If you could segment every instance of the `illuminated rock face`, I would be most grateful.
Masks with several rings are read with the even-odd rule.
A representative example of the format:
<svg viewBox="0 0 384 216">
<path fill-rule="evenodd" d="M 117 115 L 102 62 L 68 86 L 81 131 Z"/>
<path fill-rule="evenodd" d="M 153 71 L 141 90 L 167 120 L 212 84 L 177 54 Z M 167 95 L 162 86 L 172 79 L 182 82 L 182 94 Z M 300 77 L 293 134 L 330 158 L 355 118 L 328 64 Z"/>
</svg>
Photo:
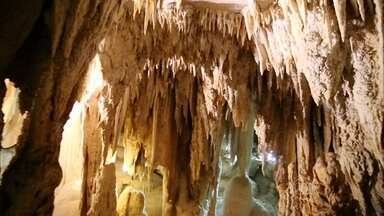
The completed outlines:
<svg viewBox="0 0 384 216">
<path fill-rule="evenodd" d="M 20 100 L 21 113 L 29 113 L 16 147 L 16 155 L 3 175 L 0 190 L 0 211 L 10 215 L 47 215 L 59 211 L 54 204 L 54 190 L 69 172 L 62 166 L 60 151 L 63 127 L 76 100 L 83 103 L 83 118 L 77 125 L 82 128 L 82 158 L 76 159 L 82 178 L 80 189 L 78 211 L 83 215 L 130 215 L 130 210 L 160 215 L 215 215 L 221 201 L 224 215 L 255 215 L 267 213 L 255 207 L 253 198 L 258 199 L 250 180 L 259 172 L 274 178 L 279 196 L 278 215 L 382 215 L 384 211 L 384 85 L 383 4 L 381 0 L 323 1 L 288 0 L 268 1 L 158 1 L 154 0 L 116 1 L 95 1 L 81 0 L 56 2 L 46 6 L 37 1 L 33 11 L 27 12 L 13 22 L 21 22 L 29 16 L 38 21 L 25 27 L 26 32 L 14 40 L 14 46 L 6 46 L 0 39 L 1 57 L 1 78 L 8 78 L 21 89 Z M 103 82 L 98 82 L 98 88 L 86 81 L 88 72 L 96 68 L 102 71 Z M 252 164 L 252 146 L 255 142 L 262 157 L 260 170 Z M 223 202 L 219 199 L 221 185 L 225 184 L 225 176 L 229 179 Z M 237 202 L 242 205 L 242 213 L 232 211 Z M 17 11 L 20 7 L 10 4 L 8 9 Z M 127 185 L 135 190 L 119 192 Z M 230 194 L 244 194 L 240 200 Z M 277 162 L 276 166 L 270 166 L 266 160 Z M 13 28 L 4 34 L 15 34 Z M 224 147 L 229 149 L 226 154 L 221 154 Z"/>
</svg>

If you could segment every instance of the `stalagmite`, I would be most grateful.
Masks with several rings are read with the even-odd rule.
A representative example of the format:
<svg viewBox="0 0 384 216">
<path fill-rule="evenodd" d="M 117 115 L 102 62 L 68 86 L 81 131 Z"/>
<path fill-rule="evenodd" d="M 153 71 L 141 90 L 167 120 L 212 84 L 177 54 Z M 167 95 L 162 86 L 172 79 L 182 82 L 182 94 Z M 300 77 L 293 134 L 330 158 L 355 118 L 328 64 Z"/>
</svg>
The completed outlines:
<svg viewBox="0 0 384 216">
<path fill-rule="evenodd" d="M 224 204 L 224 208 L 223 215 L 227 216 L 234 215 L 251 215 L 252 209 L 252 192 L 250 183 L 246 176 L 240 176 L 232 179 L 226 191 L 225 199 Z M 242 199 L 237 199 L 237 197 L 242 197 Z"/>
</svg>

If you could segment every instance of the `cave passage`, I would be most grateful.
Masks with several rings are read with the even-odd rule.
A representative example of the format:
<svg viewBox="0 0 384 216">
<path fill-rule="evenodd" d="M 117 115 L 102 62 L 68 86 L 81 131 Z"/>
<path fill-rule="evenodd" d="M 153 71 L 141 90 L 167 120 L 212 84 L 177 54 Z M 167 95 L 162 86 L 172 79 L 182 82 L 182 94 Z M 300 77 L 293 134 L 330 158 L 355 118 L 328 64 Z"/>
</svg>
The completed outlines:
<svg viewBox="0 0 384 216">
<path fill-rule="evenodd" d="M 179 216 L 216 215 L 220 216 L 279 215 L 384 215 L 384 59 L 383 0 L 322 0 L 318 1 L 296 0 L 163 0 L 92 1 L 88 0 L 32 0 L 25 4 L 16 0 L 0 3 L 0 97 L 2 102 L 0 116 L 0 215 L 20 216 L 39 215 L 100 215 L 105 216 L 150 215 Z"/>
</svg>

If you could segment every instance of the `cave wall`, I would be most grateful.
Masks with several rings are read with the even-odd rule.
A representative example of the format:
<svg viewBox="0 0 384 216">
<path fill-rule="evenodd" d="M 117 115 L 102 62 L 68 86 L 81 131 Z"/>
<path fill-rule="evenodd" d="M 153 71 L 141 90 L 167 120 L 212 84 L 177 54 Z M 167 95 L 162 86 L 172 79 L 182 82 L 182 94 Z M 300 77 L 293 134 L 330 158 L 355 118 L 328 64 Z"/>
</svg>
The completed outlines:
<svg viewBox="0 0 384 216">
<path fill-rule="evenodd" d="M 224 120 L 231 120 L 237 128 L 247 128 L 252 123 L 263 151 L 273 151 L 281 157 L 275 178 L 280 195 L 279 215 L 343 214 L 362 215 L 383 214 L 384 198 L 383 169 L 384 165 L 383 114 L 384 99 L 383 40 L 383 4 L 380 0 L 370 1 L 278 1 L 267 6 L 251 2 L 239 14 L 220 10 L 181 8 L 158 9 L 157 1 L 110 1 L 53 1 L 44 9 L 34 27 L 23 46 L 17 45 L 2 59 L 5 76 L 14 77 L 16 85 L 21 85 L 21 108 L 29 112 L 23 135 L 19 139 L 16 156 L 4 174 L 0 191 L 1 211 L 9 215 L 50 214 L 53 209 L 53 191 L 60 181 L 61 173 L 57 160 L 63 127 L 74 102 L 82 91 L 88 65 L 97 52 L 100 56 L 106 85 L 89 103 L 86 120 L 85 144 L 86 154 L 81 213 L 93 215 L 114 215 L 116 202 L 114 193 L 115 167 L 112 157 L 120 141 L 134 152 L 125 160 L 133 175 L 138 176 L 159 169 L 163 176 L 164 191 L 163 214 L 200 214 L 199 204 L 208 192 L 211 206 L 215 204 L 215 187 L 219 172 L 218 155 L 224 131 Z M 34 42 L 41 38 L 42 50 Z M 30 72 L 31 76 L 23 76 L 25 70 Z M 9 59 L 18 50 L 11 64 Z M 99 101 L 103 101 L 103 110 L 98 105 Z M 19 45 L 23 39 L 14 39 Z M 36 17 L 31 9 L 29 15 Z"/>
<path fill-rule="evenodd" d="M 33 24 L 35 29 L 44 26 L 37 30 L 35 34 L 30 34 L 31 40 L 24 41 L 24 49 L 19 50 L 21 57 L 16 56 L 13 60 L 16 65 L 16 70 L 9 65 L 9 76 L 21 74 L 14 79 L 17 87 L 21 85 L 21 104 L 30 101 L 21 110 L 28 110 L 28 123 L 24 125 L 25 131 L 19 139 L 16 155 L 4 174 L 0 190 L 1 212 L 7 215 L 44 215 L 51 214 L 53 210 L 54 190 L 60 181 L 61 171 L 58 162 L 59 145 L 64 124 L 79 92 L 84 75 L 89 63 L 96 51 L 98 45 L 107 30 L 109 24 L 118 10 L 117 2 L 92 2 L 66 1 L 51 2 L 40 13 L 40 21 Z M 21 12 L 17 6 L 9 9 L 16 13 Z M 31 15 L 33 6 L 26 15 Z M 31 73 L 33 79 L 27 79 Z M 4 30 L 4 34 L 8 34 L 8 30 Z M 43 43 L 35 43 L 41 39 Z M 22 57 L 26 56 L 25 62 Z"/>
</svg>

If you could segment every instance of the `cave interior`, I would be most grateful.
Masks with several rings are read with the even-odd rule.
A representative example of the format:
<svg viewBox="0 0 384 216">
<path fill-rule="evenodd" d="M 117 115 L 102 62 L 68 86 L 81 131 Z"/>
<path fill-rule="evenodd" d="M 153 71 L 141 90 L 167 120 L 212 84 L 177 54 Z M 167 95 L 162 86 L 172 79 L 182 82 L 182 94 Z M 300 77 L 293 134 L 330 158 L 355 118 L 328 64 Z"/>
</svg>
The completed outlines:
<svg viewBox="0 0 384 216">
<path fill-rule="evenodd" d="M 71 216 L 82 215 L 98 216 L 175 215 L 243 216 L 312 215 L 384 215 L 384 1 L 378 0 L 70 0 L 0 1 L 0 96 L 2 105 L 0 115 L 0 215 L 20 216 L 39 215 Z"/>
</svg>

